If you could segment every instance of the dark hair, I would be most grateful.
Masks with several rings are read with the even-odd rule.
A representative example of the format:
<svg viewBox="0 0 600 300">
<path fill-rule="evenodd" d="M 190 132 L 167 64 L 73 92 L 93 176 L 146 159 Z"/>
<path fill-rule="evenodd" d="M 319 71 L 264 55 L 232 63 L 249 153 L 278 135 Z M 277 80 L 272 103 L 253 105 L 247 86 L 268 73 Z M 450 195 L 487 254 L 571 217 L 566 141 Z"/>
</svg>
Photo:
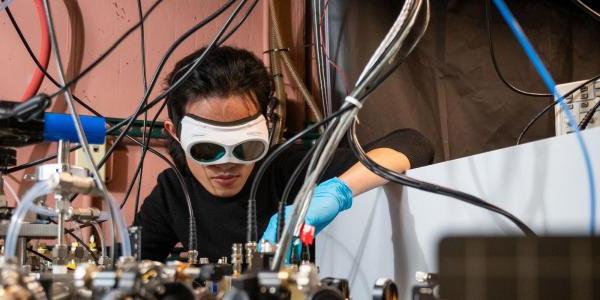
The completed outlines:
<svg viewBox="0 0 600 300">
<path fill-rule="evenodd" d="M 223 46 L 212 49 L 184 82 L 166 97 L 168 113 L 169 117 L 179 133 L 180 123 L 185 113 L 185 108 L 190 101 L 201 101 L 209 97 L 226 97 L 232 95 L 249 95 L 253 94 L 258 102 L 259 108 L 265 115 L 272 93 L 272 86 L 271 79 L 262 61 L 252 53 L 246 50 L 227 46 Z M 168 87 L 181 77 L 187 70 L 185 66 L 191 63 L 207 49 L 203 47 L 185 57 L 177 62 L 172 72 L 167 76 L 166 80 Z M 179 143 L 169 136 L 169 153 L 173 159 L 176 166 L 182 171 L 188 169 L 185 160 L 185 154 Z"/>
</svg>

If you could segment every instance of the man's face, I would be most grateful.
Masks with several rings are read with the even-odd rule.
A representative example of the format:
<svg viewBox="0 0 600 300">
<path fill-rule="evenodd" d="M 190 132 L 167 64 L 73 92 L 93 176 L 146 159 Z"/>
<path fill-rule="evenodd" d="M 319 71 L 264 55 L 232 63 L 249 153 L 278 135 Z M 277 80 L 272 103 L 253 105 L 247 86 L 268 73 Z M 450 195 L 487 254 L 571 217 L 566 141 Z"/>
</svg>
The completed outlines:
<svg viewBox="0 0 600 300">
<path fill-rule="evenodd" d="M 204 188 L 213 195 L 219 197 L 232 197 L 241 191 L 244 186 L 254 167 L 254 164 L 240 164 L 228 163 L 204 166 L 197 163 L 192 159 L 186 156 L 187 164 L 193 175 Z M 212 97 L 196 101 L 191 101 L 186 107 L 185 112 L 206 119 L 222 122 L 228 122 L 235 121 L 255 115 L 260 111 L 255 101 L 248 95 L 232 95 L 225 97 Z M 170 128 L 166 128 L 170 133 L 174 133 Z"/>
</svg>

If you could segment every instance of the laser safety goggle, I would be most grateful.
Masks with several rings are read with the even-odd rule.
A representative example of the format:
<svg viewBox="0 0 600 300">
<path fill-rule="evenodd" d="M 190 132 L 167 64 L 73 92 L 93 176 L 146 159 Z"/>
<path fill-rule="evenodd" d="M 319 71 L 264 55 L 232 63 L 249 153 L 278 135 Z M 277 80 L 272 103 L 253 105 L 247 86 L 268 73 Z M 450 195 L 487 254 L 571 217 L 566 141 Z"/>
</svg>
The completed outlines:
<svg viewBox="0 0 600 300">
<path fill-rule="evenodd" d="M 187 157 L 192 159 L 202 165 L 210 165 L 228 163 L 249 164 L 257 161 L 263 158 L 269 150 L 269 135 L 266 120 L 263 115 L 259 114 L 233 122 L 220 122 L 204 119 L 194 115 L 186 114 L 181 122 L 180 141 Z"/>
</svg>

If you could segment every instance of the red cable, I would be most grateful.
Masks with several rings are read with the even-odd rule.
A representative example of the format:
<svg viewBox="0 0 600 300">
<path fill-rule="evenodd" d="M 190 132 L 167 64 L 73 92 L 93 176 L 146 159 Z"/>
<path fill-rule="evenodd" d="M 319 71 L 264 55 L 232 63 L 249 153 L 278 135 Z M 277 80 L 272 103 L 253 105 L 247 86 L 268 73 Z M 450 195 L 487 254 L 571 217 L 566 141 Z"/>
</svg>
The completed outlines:
<svg viewBox="0 0 600 300">
<path fill-rule="evenodd" d="M 35 0 L 36 11 L 40 21 L 41 29 L 41 45 L 39 59 L 38 59 L 42 67 L 46 70 L 48 66 L 50 56 L 51 48 L 48 29 L 45 17 L 45 12 L 42 0 Z M 44 77 L 44 73 L 36 66 L 34 70 L 33 75 L 21 99 L 24 101 L 34 96 L 38 91 L 43 81 Z"/>
</svg>

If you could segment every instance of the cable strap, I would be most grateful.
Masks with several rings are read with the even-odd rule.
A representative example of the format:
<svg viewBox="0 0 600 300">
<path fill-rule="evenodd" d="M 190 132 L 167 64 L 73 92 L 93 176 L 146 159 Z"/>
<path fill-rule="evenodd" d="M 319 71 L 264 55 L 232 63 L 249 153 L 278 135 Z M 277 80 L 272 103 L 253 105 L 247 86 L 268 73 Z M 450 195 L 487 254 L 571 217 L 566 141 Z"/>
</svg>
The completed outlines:
<svg viewBox="0 0 600 300">
<path fill-rule="evenodd" d="M 345 101 L 353 105 L 357 108 L 360 109 L 363 107 L 363 104 L 357 99 L 351 96 L 346 96 Z"/>
</svg>

